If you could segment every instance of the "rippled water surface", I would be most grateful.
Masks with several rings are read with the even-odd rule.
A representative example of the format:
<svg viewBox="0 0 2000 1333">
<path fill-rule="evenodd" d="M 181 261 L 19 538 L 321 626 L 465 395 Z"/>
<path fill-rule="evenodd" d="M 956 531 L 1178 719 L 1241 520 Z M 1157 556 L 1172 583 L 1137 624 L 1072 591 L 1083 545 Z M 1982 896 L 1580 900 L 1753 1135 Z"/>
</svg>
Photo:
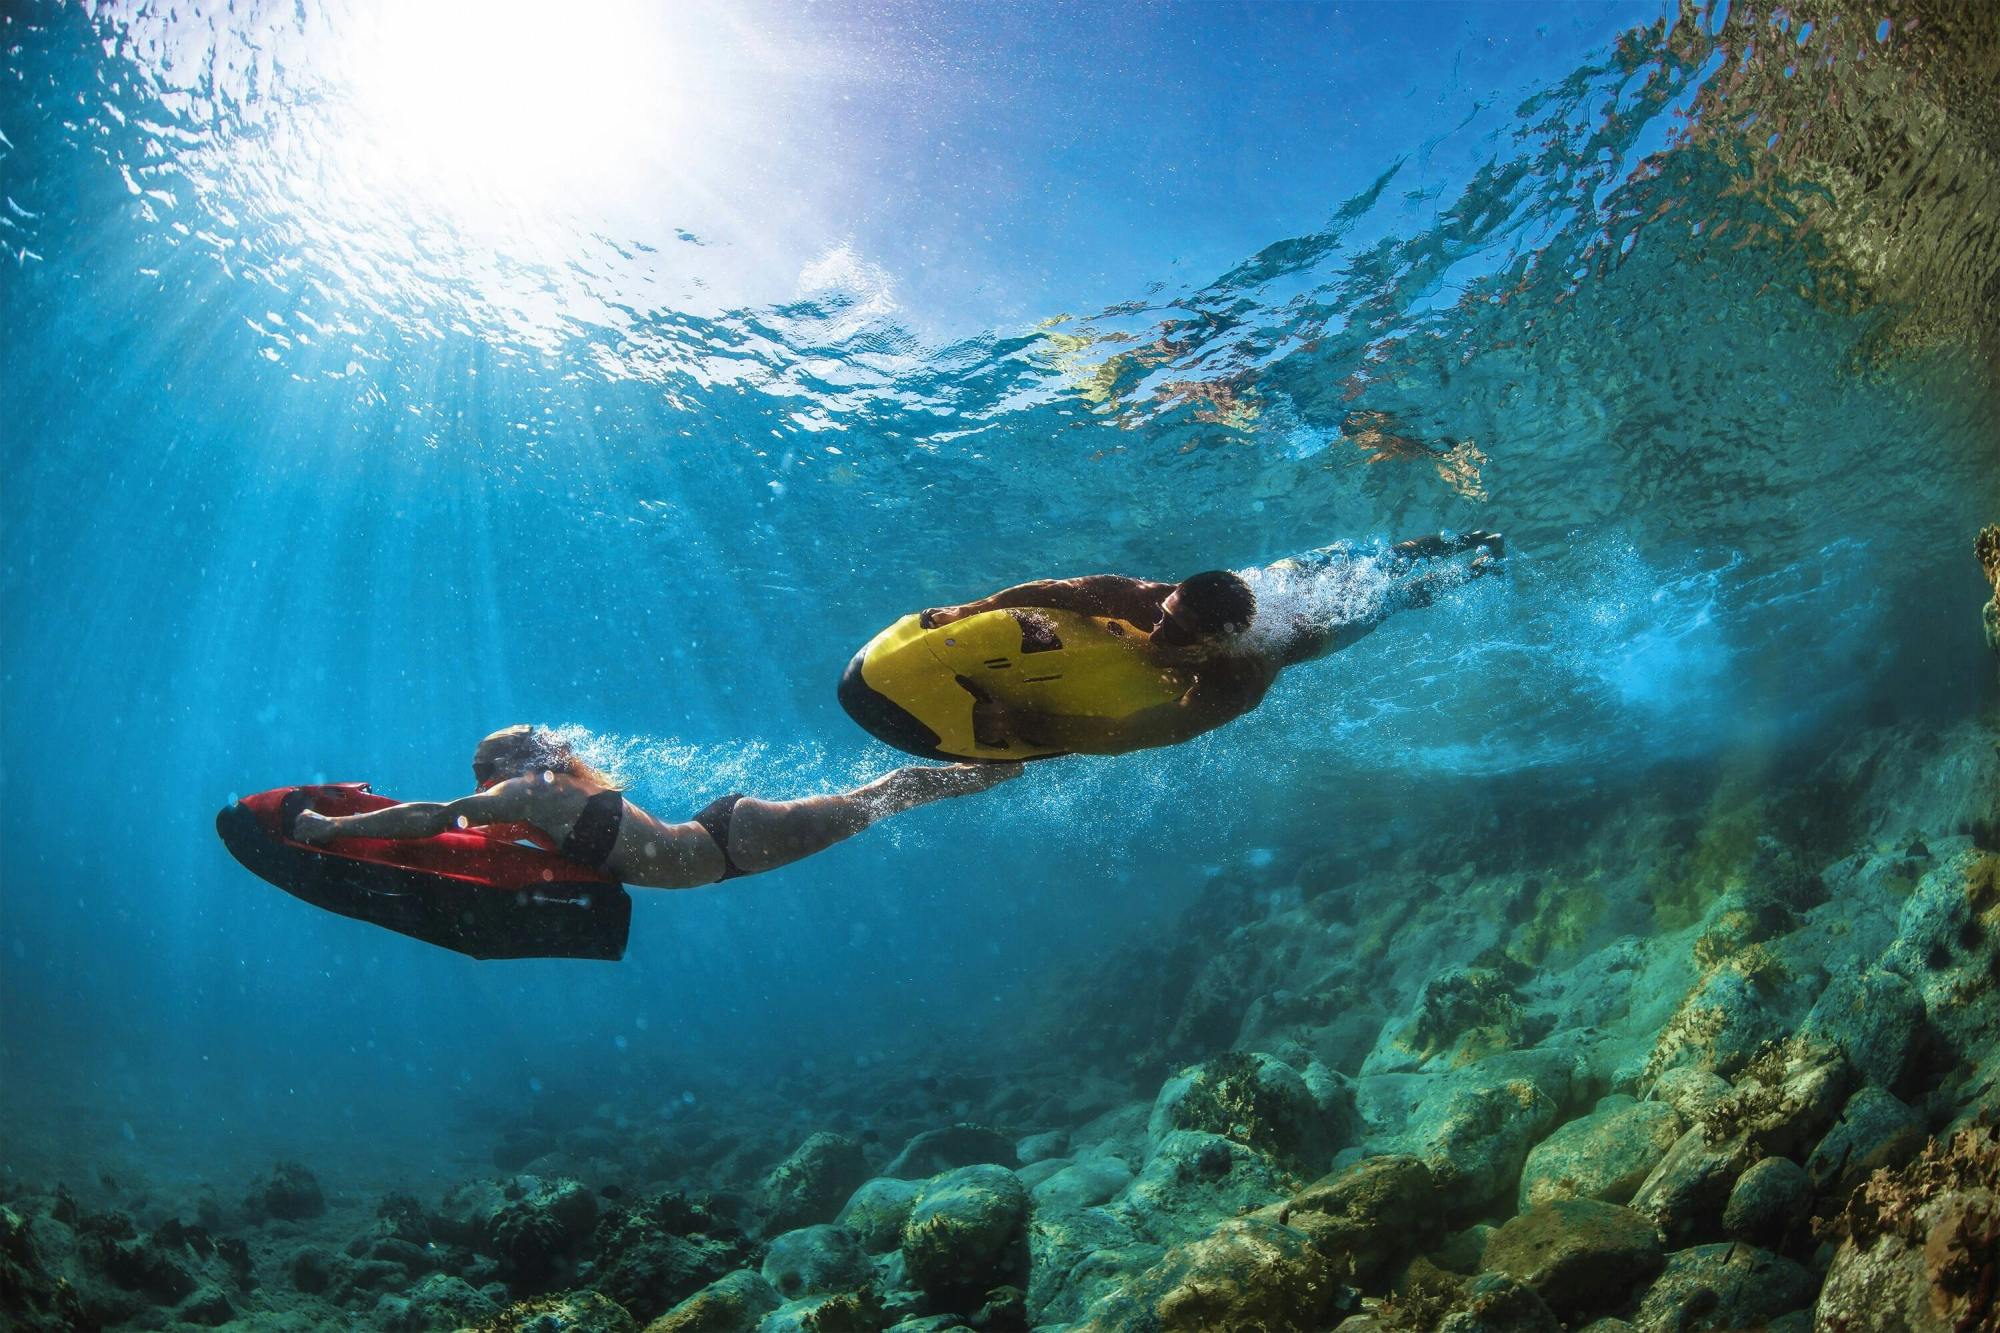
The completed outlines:
<svg viewBox="0 0 2000 1333">
<path fill-rule="evenodd" d="M 1632 781 L 1672 764 L 1789 745 L 1883 708 L 1971 712 L 1983 691 L 1970 534 L 2000 508 L 1993 377 L 2000 345 L 1993 22 L 1960 5 L 1029 7 L 264 4 L 183 2 L 10 7 L 0 94 L 5 485 L 0 491 L 7 1113 L 53 1156 L 114 1150 L 157 1163 L 240 1129 L 249 1153 L 354 1126 L 354 1156 L 391 1152 L 464 1104 L 555 1096 L 665 1102 L 759 1070 L 975 1041 L 1076 966 L 1166 921 L 1215 867 L 1421 834 L 1467 791 Z M 1176 751 L 1046 766 L 997 795 L 911 815 L 800 868 L 716 893 L 642 899 L 625 964 L 476 966 L 308 910 L 241 875 L 208 826 L 229 794 L 328 776 L 411 797 L 456 794 L 473 740 L 514 720 L 575 724 L 650 806 L 683 811 L 731 788 L 791 796 L 872 775 L 896 761 L 840 714 L 832 687 L 853 648 L 894 616 L 1031 577 L 1111 570 L 1168 579 L 1326 544 L 1479 527 L 1506 530 L 1514 566 L 1283 680 L 1258 714 Z"/>
</svg>

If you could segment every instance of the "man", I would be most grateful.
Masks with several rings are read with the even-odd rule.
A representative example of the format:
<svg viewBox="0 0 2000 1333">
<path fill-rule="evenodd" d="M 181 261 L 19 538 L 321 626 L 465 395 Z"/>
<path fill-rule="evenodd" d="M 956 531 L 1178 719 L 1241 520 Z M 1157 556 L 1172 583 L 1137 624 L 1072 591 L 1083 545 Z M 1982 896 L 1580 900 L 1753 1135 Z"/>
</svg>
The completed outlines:
<svg viewBox="0 0 2000 1333">
<path fill-rule="evenodd" d="M 1043 609 L 1124 622 L 1144 636 L 1131 645 L 1172 684 L 1177 697 L 1119 715 L 1065 714 L 1027 708 L 976 692 L 972 719 L 982 747 L 1016 746 L 1104 755 L 1180 743 L 1257 708 L 1282 669 L 1350 646 L 1399 609 L 1429 605 L 1444 587 L 1504 570 L 1504 540 L 1499 533 L 1475 532 L 1458 536 L 1439 534 L 1373 550 L 1340 543 L 1242 575 L 1210 570 L 1174 584 L 1105 574 L 1021 584 L 967 604 L 929 609 L 919 619 L 926 631 L 989 611 Z M 1468 566 L 1447 563 L 1450 556 L 1479 551 Z"/>
</svg>

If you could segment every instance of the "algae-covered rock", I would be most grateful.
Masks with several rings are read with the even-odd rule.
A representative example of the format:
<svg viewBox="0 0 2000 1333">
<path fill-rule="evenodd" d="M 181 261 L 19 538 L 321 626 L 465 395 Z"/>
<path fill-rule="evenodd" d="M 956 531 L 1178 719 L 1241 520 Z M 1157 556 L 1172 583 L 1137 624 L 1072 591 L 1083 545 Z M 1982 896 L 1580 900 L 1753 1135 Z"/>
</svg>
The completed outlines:
<svg viewBox="0 0 2000 1333">
<path fill-rule="evenodd" d="M 595 1285 L 642 1320 L 653 1319 L 713 1282 L 756 1261 L 755 1249 L 737 1226 L 704 1201 L 668 1190 L 633 1208 L 618 1211 L 600 1226 L 595 1237 Z"/>
<path fill-rule="evenodd" d="M 1747 1146 L 1753 1158 L 1766 1155 L 1799 1156 L 1835 1121 L 1853 1083 L 1853 1072 L 1837 1048 L 1796 1038 L 1764 1048 L 1738 1073 L 1732 1092 L 1712 1106 L 1698 1121 L 1709 1141 L 1738 1140 Z"/>
<path fill-rule="evenodd" d="M 1267 1219 L 1247 1218 L 1224 1222 L 1207 1235 L 1174 1247 L 1128 1288 L 1108 1295 L 1073 1333 L 1213 1333 L 1217 1330 L 1259 1330 L 1263 1333 L 1314 1333 L 1330 1324 L 1342 1291 L 1324 1259 L 1302 1233 Z"/>
<path fill-rule="evenodd" d="M 2000 1045 L 2000 854 L 1967 849 L 1943 858 L 1918 880 L 1898 915 L 1897 936 L 1886 956 L 1884 964 L 1912 982 L 1923 1001 L 1930 1026 L 1958 1058 L 1976 1061 Z"/>
<path fill-rule="evenodd" d="M 1733 1091 L 1730 1082 L 1710 1070 L 1684 1066 L 1662 1071 L 1652 1085 L 1652 1095 L 1674 1108 L 1685 1124 L 1692 1125 L 1705 1120 L 1711 1109 Z"/>
<path fill-rule="evenodd" d="M 1760 944 L 1713 967 L 1690 991 L 1656 1040 L 1647 1071 L 1652 1075 L 1686 1064 L 1728 1077 L 1740 1070 L 1769 1042 L 1785 1036 L 1784 1018 L 1773 1007 L 1774 993 L 1782 982 L 1782 968 Z"/>
<path fill-rule="evenodd" d="M 1134 1172 L 1120 1159 L 1113 1157 L 1090 1157 L 1064 1167 L 1032 1188 L 1032 1197 L 1037 1208 L 1058 1211 L 1072 1211 L 1105 1203 L 1123 1192 L 1135 1180 Z"/>
<path fill-rule="evenodd" d="M 1685 1132 L 1634 1195 L 1629 1206 L 1654 1221 L 1670 1244 L 1682 1244 L 1720 1234 L 1721 1212 L 1737 1179 L 1753 1158 L 1753 1152 L 1739 1139 L 1718 1144 L 1710 1142 L 1698 1127 Z"/>
<path fill-rule="evenodd" d="M 1638 1102 L 1627 1096 L 1605 1098 L 1591 1114 L 1563 1124 L 1529 1151 L 1523 1168 L 1518 1203 L 1523 1210 L 1562 1198 L 1581 1198 L 1626 1203 L 1679 1137 L 1684 1127 L 1678 1112 L 1662 1101 Z"/>
<path fill-rule="evenodd" d="M 836 1226 L 821 1224 L 788 1232 L 770 1241 L 761 1270 L 765 1281 L 788 1301 L 826 1293 L 857 1290 L 873 1280 L 874 1269 L 856 1238 Z"/>
<path fill-rule="evenodd" d="M 877 1176 L 858 1187 L 837 1215 L 836 1224 L 853 1235 L 868 1253 L 881 1253 L 895 1249 L 900 1245 L 902 1229 L 922 1185 L 918 1182 Z"/>
<path fill-rule="evenodd" d="M 816 1295 L 787 1303 L 766 1315 L 757 1326 L 757 1333 L 877 1333 L 885 1324 L 881 1305 L 872 1292 L 860 1291 Z"/>
<path fill-rule="evenodd" d="M 1723 1229 L 1731 1238 L 1768 1248 L 1780 1248 L 1788 1237 L 1805 1232 L 1813 1194 L 1813 1185 L 1804 1168 L 1787 1158 L 1772 1156 L 1756 1162 L 1738 1178 L 1726 1202 L 1722 1217 Z"/>
<path fill-rule="evenodd" d="M 52 1272 L 40 1245 L 33 1238 L 31 1223 L 10 1207 L 0 1205 L 0 1323 L 27 1333 L 72 1333 L 87 1326 L 80 1296 L 67 1280 Z"/>
<path fill-rule="evenodd" d="M 1069 1135 L 1060 1129 L 1024 1137 L 1016 1143 L 1016 1155 L 1020 1164 L 1024 1166 L 1064 1155 L 1068 1151 Z"/>
<path fill-rule="evenodd" d="M 1975 539 L 1974 554 L 1987 578 L 1994 588 L 1994 593 L 1981 608 L 1982 629 L 1989 649 L 2000 655 L 2000 525 L 1990 525 L 1980 530 Z"/>
<path fill-rule="evenodd" d="M 1529 1018 L 1507 972 L 1491 966 L 1466 966 L 1447 968 L 1427 981 L 1409 1018 L 1389 1024 L 1361 1066 L 1363 1075 L 1414 1071 L 1436 1062 L 1445 1068 L 1469 1064 L 1493 1052 L 1521 1047 L 1547 1029 L 1547 1019 L 1538 1024 Z"/>
<path fill-rule="evenodd" d="M 500 1309 L 495 1301 L 458 1276 L 431 1273 L 405 1293 L 384 1295 L 377 1303 L 374 1314 L 376 1323 L 393 1333 L 429 1333 L 433 1330 L 458 1329 L 496 1315 Z"/>
<path fill-rule="evenodd" d="M 616 1302 L 595 1291 L 573 1291 L 516 1302 L 469 1329 L 465 1333 L 637 1333 L 638 1327 L 631 1314 Z"/>
<path fill-rule="evenodd" d="M 942 1172 L 963 1166 L 990 1164 L 1011 1168 L 1019 1164 L 1014 1141 L 997 1130 L 977 1124 L 961 1123 L 917 1134 L 881 1171 L 880 1176 L 903 1179 L 926 1179 Z"/>
<path fill-rule="evenodd" d="M 1436 1325 L 1437 1333 L 1558 1333 L 1562 1326 L 1556 1316 L 1530 1286 L 1509 1275 L 1502 1273 L 1484 1273 L 1468 1282 Z"/>
<path fill-rule="evenodd" d="M 1440 1181 L 1449 1207 L 1458 1215 L 1472 1214 L 1514 1197 L 1529 1147 L 1548 1133 L 1557 1117 L 1557 1104 L 1530 1080 L 1516 1078 L 1458 1086 L 1434 1104 L 1422 1104 L 1412 1118 L 1412 1131 L 1422 1156 Z"/>
<path fill-rule="evenodd" d="M 570 1252 L 596 1225 L 598 1213 L 596 1196 L 577 1181 L 565 1178 L 546 1180 L 523 1176 L 521 1194 L 500 1207 L 488 1221 L 485 1247 L 501 1261 L 503 1273 L 516 1280 L 536 1280 L 548 1274 L 560 1258 Z"/>
<path fill-rule="evenodd" d="M 756 1272 L 745 1269 L 727 1275 L 708 1285 L 647 1325 L 643 1333 L 755 1333 L 765 1316 L 778 1309 L 783 1302 L 779 1294 Z"/>
<path fill-rule="evenodd" d="M 1804 1168 L 1817 1191 L 1832 1198 L 1842 1198 L 1877 1169 L 1898 1167 L 1918 1153 L 1927 1138 L 1921 1115 L 1880 1087 L 1866 1086 L 1849 1098 L 1836 1124 L 1814 1148 Z"/>
<path fill-rule="evenodd" d="M 1630 1322 L 1646 1333 L 1669 1330 L 1679 1333 L 1702 1333 L 1763 1328 L 1780 1317 L 1811 1306 L 1816 1284 L 1810 1271 L 1792 1261 L 1749 1245 L 1732 1242 L 1696 1246 L 1670 1253 L 1660 1274 L 1642 1297 Z"/>
<path fill-rule="evenodd" d="M 1331 1263 L 1336 1277 L 1358 1285 L 1368 1282 L 1431 1242 L 1441 1229 L 1442 1202 L 1438 1183 L 1431 1169 L 1415 1156 L 1396 1154 L 1368 1158 L 1311 1184 L 1278 1208 L 1275 1219 L 1307 1234 Z"/>
<path fill-rule="evenodd" d="M 984 1295 L 990 1288 L 1017 1279 L 1026 1284 L 1024 1230 L 1029 1203 L 1026 1189 L 1008 1169 L 994 1165 L 974 1165 L 944 1172 L 925 1183 L 904 1225 L 901 1251 L 910 1278 L 922 1291 L 940 1300 Z"/>
<path fill-rule="evenodd" d="M 1928 1142 L 1917 1158 L 1898 1170 L 1879 1172 L 1851 1196 L 1826 1233 L 1839 1242 L 1815 1307 L 1818 1328 L 1869 1332 L 1953 1330 L 2000 1327 L 2000 1127 L 1988 1123 Z"/>
<path fill-rule="evenodd" d="M 1862 1079 L 1890 1089 L 1897 1085 L 1917 1048 L 1925 1017 L 1923 1001 L 1914 987 L 1902 976 L 1878 968 L 1841 972 L 1831 980 L 1810 1011 L 1799 1033 L 1804 1038 L 1838 1047 Z"/>
<path fill-rule="evenodd" d="M 765 1230 L 775 1233 L 832 1220 L 843 1204 L 870 1173 L 859 1142 L 831 1132 L 813 1133 L 766 1177 L 761 1188 L 768 1216 Z"/>
<path fill-rule="evenodd" d="M 326 1206 L 321 1187 L 312 1172 L 296 1161 L 281 1161 L 267 1174 L 254 1182 L 244 1201 L 244 1209 L 254 1219 L 274 1218 L 293 1221 L 310 1219 L 325 1214 Z"/>
<path fill-rule="evenodd" d="M 1155 1146 L 1175 1131 L 1195 1131 L 1222 1136 L 1308 1171 L 1323 1169 L 1351 1133 L 1354 1118 L 1352 1093 L 1339 1078 L 1322 1069 L 1311 1070 L 1311 1079 L 1267 1054 L 1231 1051 L 1185 1070 L 1163 1086 L 1149 1119 L 1148 1132 Z"/>
<path fill-rule="evenodd" d="M 1662 1241 L 1652 1221 L 1628 1208 L 1588 1199 L 1569 1199 L 1540 1205 L 1500 1226 L 1488 1240 L 1481 1263 L 1485 1271 L 1509 1274 L 1532 1288 L 1558 1317 L 1570 1322 L 1620 1306 L 1635 1287 L 1659 1273 L 1663 1260 Z"/>
<path fill-rule="evenodd" d="M 1133 1276 L 1148 1269 L 1162 1258 L 1166 1248 L 1143 1238 L 1128 1219 L 1100 1207 L 1068 1212 L 1051 1212 L 1035 1209 L 1029 1224 L 1030 1280 L 1027 1295 L 1028 1312 L 1034 1326 L 1069 1323 L 1082 1317 L 1083 1313 L 1109 1292 L 1129 1286 Z"/>
<path fill-rule="evenodd" d="M 1287 1181 L 1268 1156 L 1231 1139 L 1212 1134 L 1186 1130 L 1171 1132 L 1162 1139 L 1141 1171 L 1111 1208 L 1130 1219 L 1147 1238 L 1170 1244 L 1190 1240 L 1210 1230 L 1217 1222 L 1281 1200 L 1288 1192 Z"/>
</svg>

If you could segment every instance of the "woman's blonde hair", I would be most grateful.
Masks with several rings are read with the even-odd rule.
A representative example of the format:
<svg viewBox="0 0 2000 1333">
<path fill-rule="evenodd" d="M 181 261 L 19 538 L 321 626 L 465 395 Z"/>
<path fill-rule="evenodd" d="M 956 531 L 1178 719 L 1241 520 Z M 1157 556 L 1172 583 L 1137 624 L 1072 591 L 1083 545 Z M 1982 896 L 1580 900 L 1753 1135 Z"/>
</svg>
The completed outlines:
<svg viewBox="0 0 2000 1333">
<path fill-rule="evenodd" d="M 473 761 L 476 778 L 483 767 L 497 778 L 509 778 L 542 771 L 551 771 L 606 788 L 618 786 L 613 778 L 580 758 L 566 739 L 551 728 L 518 724 L 491 732 L 477 745 Z"/>
</svg>

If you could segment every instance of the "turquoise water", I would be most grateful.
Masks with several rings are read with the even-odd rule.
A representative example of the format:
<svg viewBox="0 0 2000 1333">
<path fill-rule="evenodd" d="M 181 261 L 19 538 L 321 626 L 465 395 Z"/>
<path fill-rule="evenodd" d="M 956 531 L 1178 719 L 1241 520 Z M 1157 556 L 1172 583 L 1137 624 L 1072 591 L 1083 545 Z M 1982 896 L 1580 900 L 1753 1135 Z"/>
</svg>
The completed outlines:
<svg viewBox="0 0 2000 1333">
<path fill-rule="evenodd" d="M 167 1182 L 226 1180 L 304 1154 L 331 1185 L 438 1188 L 507 1116 L 661 1116 L 789 1079 L 806 1125 L 817 1071 L 972 1063 L 1042 1020 L 1048 995 L 1124 947 L 1156 943 L 1215 878 L 1360 851 L 1413 850 L 1472 804 L 1662 783 L 1686 768 L 1825 746 L 1865 721 L 1972 718 L 1995 700 L 1970 534 L 1997 512 L 1991 234 L 1878 219 L 1824 117 L 1809 127 L 1719 14 L 1633 5 L 1079 8 L 761 7 L 441 18 L 417 7 L 32 4 L 4 18 L 0 661 L 5 1138 L 15 1179 L 99 1169 Z M 899 761 L 841 714 L 833 687 L 854 648 L 897 615 L 1037 576 L 1249 567 L 1308 547 L 1479 527 L 1507 532 L 1513 566 L 1282 680 L 1258 713 L 1173 751 L 1045 764 L 994 794 L 917 811 L 784 872 L 689 894 L 640 894 L 624 963 L 475 963 L 311 909 L 248 877 L 215 841 L 210 818 L 234 794 L 325 778 L 414 799 L 460 795 L 473 742 L 517 720 L 571 726 L 651 810 L 687 813 L 726 790 L 794 796 L 864 781 Z M 1756 34 L 1866 74 L 1872 22 Z"/>
</svg>

